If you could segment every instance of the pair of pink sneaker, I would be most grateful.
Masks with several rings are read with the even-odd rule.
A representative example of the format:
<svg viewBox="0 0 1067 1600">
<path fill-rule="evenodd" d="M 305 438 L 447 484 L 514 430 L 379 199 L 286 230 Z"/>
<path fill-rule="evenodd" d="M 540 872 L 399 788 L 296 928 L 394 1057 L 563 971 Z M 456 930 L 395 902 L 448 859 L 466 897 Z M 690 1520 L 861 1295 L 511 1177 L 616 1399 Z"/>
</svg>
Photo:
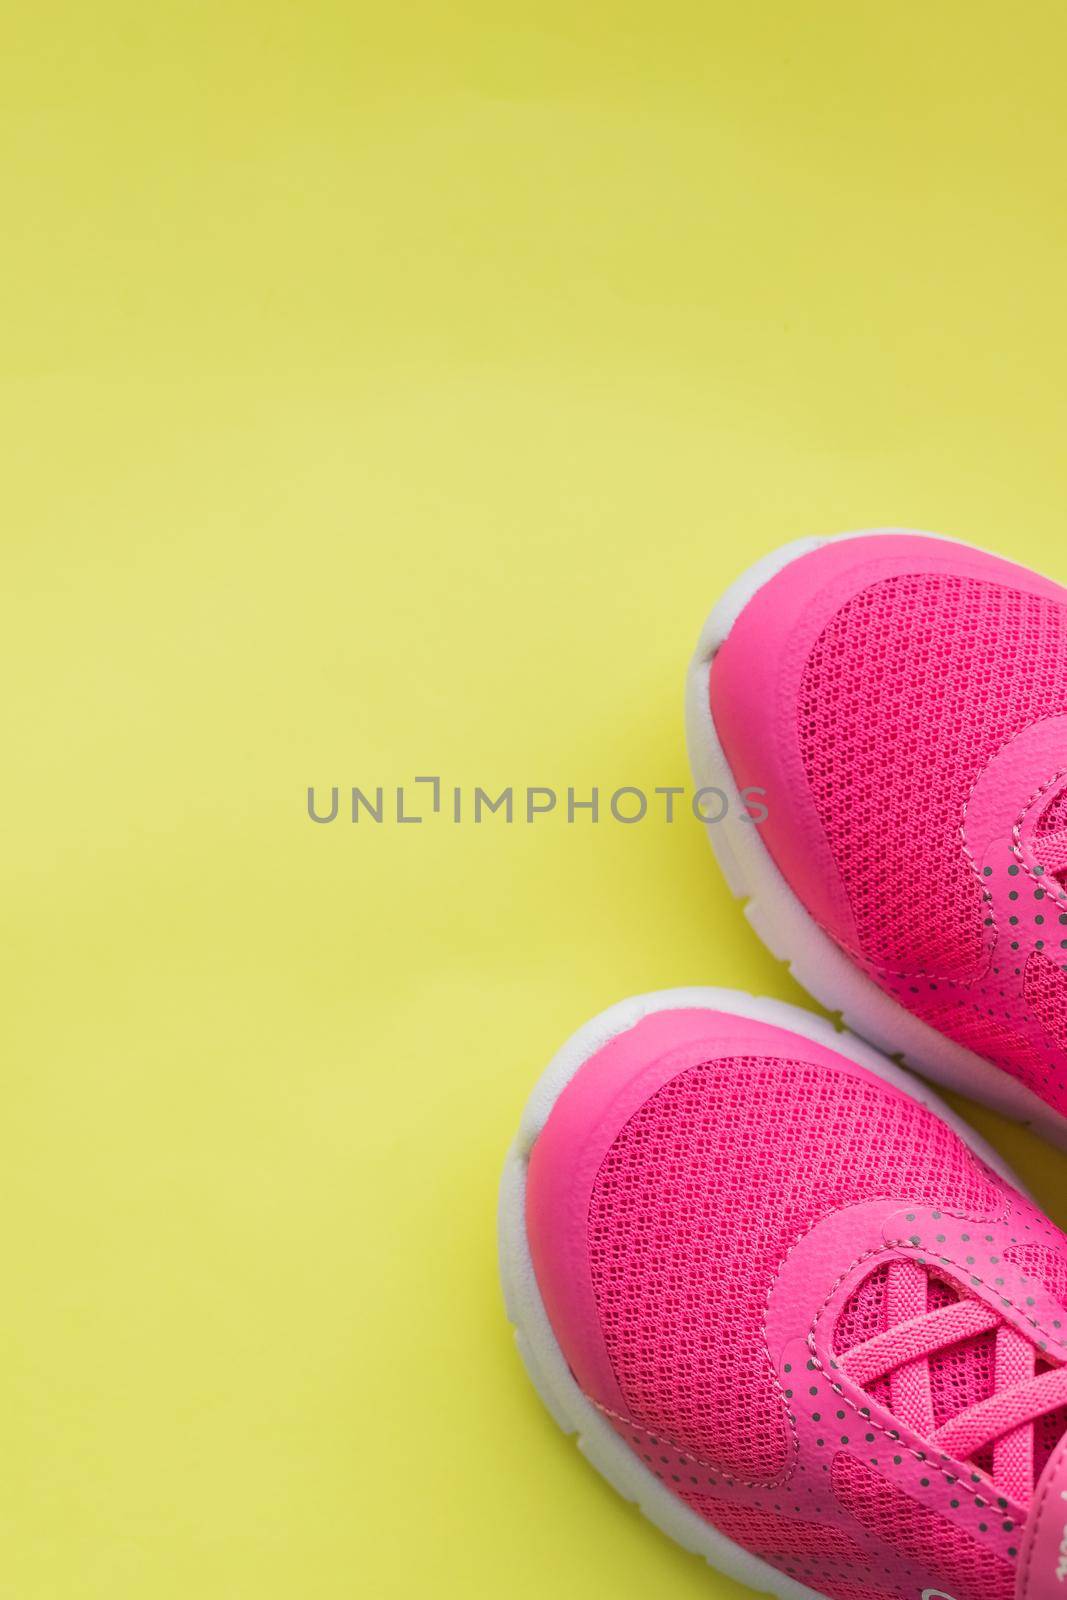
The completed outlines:
<svg viewBox="0 0 1067 1600">
<path fill-rule="evenodd" d="M 995 1153 L 926 1088 L 873 1048 L 899 1050 L 916 1070 L 1067 1141 L 1067 591 L 1029 571 L 947 539 L 895 532 L 800 542 L 757 565 L 720 602 L 703 633 L 689 680 L 688 735 L 695 777 L 733 800 L 711 841 L 757 932 L 817 999 L 842 1014 L 854 1035 L 788 1005 L 715 989 L 673 991 L 621 1003 L 567 1042 L 536 1088 L 503 1175 L 500 1255 L 508 1307 L 530 1375 L 552 1413 L 604 1475 L 675 1539 L 757 1591 L 795 1600 L 1044 1600 L 1067 1595 L 1067 1240 L 1036 1208 Z M 749 821 L 739 791 L 765 789 L 766 821 Z"/>
</svg>

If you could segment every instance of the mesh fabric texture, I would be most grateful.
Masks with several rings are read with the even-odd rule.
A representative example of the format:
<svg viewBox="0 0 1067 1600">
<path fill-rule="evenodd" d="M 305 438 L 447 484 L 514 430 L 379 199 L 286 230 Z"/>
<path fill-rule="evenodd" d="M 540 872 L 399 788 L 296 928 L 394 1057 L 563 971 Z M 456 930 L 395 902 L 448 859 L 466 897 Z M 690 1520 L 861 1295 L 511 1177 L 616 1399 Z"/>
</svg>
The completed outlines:
<svg viewBox="0 0 1067 1600">
<path fill-rule="evenodd" d="M 748 1056 L 725 1059 L 690 1069 L 669 1080 L 626 1124 L 600 1166 L 589 1205 L 588 1232 L 592 1279 L 608 1357 L 632 1419 L 739 1482 L 769 1483 L 785 1472 L 791 1456 L 786 1407 L 763 1342 L 763 1313 L 772 1279 L 791 1244 L 821 1216 L 847 1205 L 893 1193 L 909 1201 L 982 1209 L 994 1198 L 985 1170 L 952 1130 L 918 1103 L 846 1071 L 794 1060 Z"/>
<path fill-rule="evenodd" d="M 818 1523 L 785 1517 L 754 1507 L 730 1503 L 705 1494 L 685 1491 L 680 1495 L 697 1513 L 726 1536 L 779 1571 L 837 1600 L 898 1600 L 899 1591 L 875 1587 L 873 1581 L 880 1575 L 874 1572 L 869 1551 L 841 1529 Z"/>
<path fill-rule="evenodd" d="M 1027 1001 L 1050 1037 L 1060 1050 L 1067 1050 L 1067 972 L 1039 950 L 1033 950 L 1027 960 L 1024 977 L 1024 988 Z"/>
<path fill-rule="evenodd" d="M 875 1471 L 851 1457 L 839 1453 L 834 1462 L 831 1477 L 833 1491 L 840 1505 L 867 1530 L 885 1542 L 895 1553 L 905 1555 L 931 1573 L 940 1574 L 955 1600 L 1014 1600 L 1016 1570 L 946 1518 L 896 1488 Z"/>
<path fill-rule="evenodd" d="M 929 1356 L 927 1367 L 935 1426 L 939 1427 L 963 1411 L 992 1395 L 996 1386 L 996 1333 L 988 1332 L 965 1340 Z M 841 1354 L 891 1329 L 887 1297 L 889 1268 L 882 1265 L 858 1286 L 843 1309 L 834 1332 L 834 1349 Z M 924 1307 L 931 1312 L 960 1300 L 959 1291 L 929 1271 Z M 871 1397 L 887 1410 L 893 1412 L 891 1386 L 887 1379 L 878 1379 L 866 1386 Z M 1046 1256 L 1060 1266 L 1053 1253 L 1038 1247 L 1043 1263 Z"/>
<path fill-rule="evenodd" d="M 1059 832 L 1067 827 L 1067 786 L 1055 797 L 1043 814 L 1038 824 L 1037 833 L 1039 837 Z M 1061 867 L 1051 873 L 1060 889 L 1067 889 L 1067 868 Z"/>
<path fill-rule="evenodd" d="M 1014 735 L 1038 719 L 1067 712 L 1067 606 L 990 582 L 944 574 L 916 574 L 883 579 L 860 592 L 837 613 L 821 635 L 803 671 L 798 711 L 802 756 L 819 814 L 853 911 L 861 955 L 876 968 L 891 974 L 923 973 L 967 982 L 980 975 L 988 955 L 981 886 L 962 845 L 960 823 L 971 786 L 994 754 Z"/>
<path fill-rule="evenodd" d="M 966 1048 L 996 1063 L 1038 1094 L 1043 1094 L 1048 1088 L 1049 1070 L 1039 1051 L 1008 1024 L 987 1016 L 970 1005 L 950 1000 L 942 1003 L 912 1003 L 915 1013 L 941 1032 Z"/>
</svg>

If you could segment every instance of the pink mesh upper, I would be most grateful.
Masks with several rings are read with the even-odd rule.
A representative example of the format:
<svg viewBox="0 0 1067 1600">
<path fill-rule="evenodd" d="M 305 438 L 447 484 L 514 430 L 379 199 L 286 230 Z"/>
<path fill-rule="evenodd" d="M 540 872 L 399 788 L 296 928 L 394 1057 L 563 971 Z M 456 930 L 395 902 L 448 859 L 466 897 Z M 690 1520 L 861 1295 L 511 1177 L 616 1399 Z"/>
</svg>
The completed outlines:
<svg viewBox="0 0 1067 1600">
<path fill-rule="evenodd" d="M 962 1342 L 932 1357 L 929 1363 L 934 1419 L 936 1425 L 941 1426 L 965 1409 L 988 1397 L 993 1393 L 996 1357 L 996 1335 L 988 1332 Z"/>
<path fill-rule="evenodd" d="M 730 760 L 749 782 L 759 782 L 764 764 L 775 774 L 783 817 L 765 838 L 810 910 L 873 979 L 916 1015 L 960 1045 L 991 1061 L 1067 1117 L 1067 674 L 1067 601 L 996 560 L 960 552 L 958 572 L 944 546 L 917 539 L 846 541 L 788 567 L 762 590 L 748 610 L 756 617 L 725 645 L 712 711 L 726 726 Z M 764 720 L 744 684 L 753 649 L 777 645 L 784 664 L 773 690 L 786 693 L 793 729 L 776 722 L 773 693 Z M 805 592 L 818 622 L 801 636 L 794 590 Z M 836 588 L 840 598 L 822 602 L 815 572 Z M 774 753 L 760 759 L 759 733 Z"/>
<path fill-rule="evenodd" d="M 920 972 L 964 980 L 974 979 L 985 967 L 990 949 L 980 878 L 961 847 L 961 817 L 970 789 L 985 765 L 1010 737 L 1036 719 L 1067 711 L 1067 606 L 1002 585 L 938 572 L 891 577 L 865 588 L 839 610 L 816 643 L 804 669 L 798 709 L 802 755 L 815 802 L 853 910 L 861 952 L 889 974 Z"/>
<path fill-rule="evenodd" d="M 758 1508 L 729 1502 L 699 1492 L 681 1491 L 681 1496 L 695 1511 L 725 1535 L 778 1570 L 836 1600 L 897 1600 L 902 1591 L 873 1586 L 884 1575 L 874 1570 L 869 1551 L 842 1530 L 824 1524 L 781 1515 Z"/>
<path fill-rule="evenodd" d="M 832 1489 L 840 1504 L 860 1523 L 879 1538 L 898 1555 L 904 1555 L 931 1570 L 950 1573 L 955 1600 L 1013 1600 L 1016 1570 L 949 1520 L 901 1492 L 869 1467 L 842 1453 L 835 1458 L 832 1471 Z"/>
<path fill-rule="evenodd" d="M 992 1189 L 982 1169 L 952 1131 L 917 1102 L 886 1093 L 880 1084 L 800 1060 L 746 1057 L 720 1060 L 678 1074 L 642 1105 L 615 1140 L 596 1178 L 587 1218 L 591 1274 L 606 1347 L 621 1392 L 633 1419 L 737 1479 L 763 1483 L 777 1478 L 787 1466 L 790 1440 L 785 1401 L 771 1371 L 763 1338 L 763 1316 L 772 1279 L 790 1245 L 822 1214 L 889 1192 L 922 1201 L 979 1210 L 990 1203 Z"/>
<path fill-rule="evenodd" d="M 1043 1094 L 1047 1088 L 1048 1068 L 1038 1048 L 1007 1023 L 989 1016 L 972 1003 L 951 999 L 913 1001 L 911 1007 L 917 1015 L 951 1039 L 979 1055 L 994 1061 L 1037 1093 Z"/>
<path fill-rule="evenodd" d="M 1026 961 L 1024 984 L 1026 998 L 1042 1026 L 1060 1050 L 1067 1050 L 1067 972 L 1039 950 L 1033 950 Z"/>
<path fill-rule="evenodd" d="M 1067 1261 L 1062 1254 L 1045 1245 L 1038 1244 L 1010 1245 L 1004 1252 L 1004 1260 L 1019 1266 L 1026 1275 L 1044 1285 L 1055 1299 L 1067 1304 Z"/>
<path fill-rule="evenodd" d="M 824 1524 L 789 1519 L 750 1505 L 729 1502 L 700 1492 L 682 1491 L 681 1497 L 722 1532 L 754 1553 L 779 1565 L 785 1561 L 810 1560 L 817 1563 L 848 1562 L 854 1570 L 863 1568 L 866 1554 L 856 1540 L 840 1529 Z"/>
<path fill-rule="evenodd" d="M 1067 824 L 1067 790 L 1058 795 L 1046 808 L 1041 817 L 1038 828 L 1040 834 L 1047 834 L 1057 832 Z"/>
<path fill-rule="evenodd" d="M 1045 810 L 1038 823 L 1037 834 L 1043 839 L 1055 834 L 1062 834 L 1067 827 L 1067 788 L 1064 788 Z M 1067 889 L 1067 866 L 1058 866 L 1053 870 L 1052 875 L 1060 889 Z"/>
</svg>

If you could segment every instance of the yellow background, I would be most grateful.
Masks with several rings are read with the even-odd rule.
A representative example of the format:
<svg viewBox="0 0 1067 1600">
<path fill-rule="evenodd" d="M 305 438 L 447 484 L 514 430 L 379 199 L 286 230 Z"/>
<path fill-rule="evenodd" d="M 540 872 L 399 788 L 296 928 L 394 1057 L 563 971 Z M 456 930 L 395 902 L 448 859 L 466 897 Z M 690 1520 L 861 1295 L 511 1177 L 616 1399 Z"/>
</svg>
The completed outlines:
<svg viewBox="0 0 1067 1600">
<path fill-rule="evenodd" d="M 684 784 L 681 677 L 700 622 L 725 583 L 761 552 L 796 535 L 893 521 L 948 531 L 1065 576 L 1064 13 L 1058 5 L 917 4 L 335 3 L 22 0 L 5 12 L 1 81 L 4 755 L 0 1383 L 0 1593 L 22 1600 L 239 1600 L 741 1595 L 662 1538 L 594 1476 L 528 1389 L 502 1316 L 493 1259 L 496 1174 L 528 1088 L 554 1049 L 586 1016 L 633 990 L 709 981 L 802 999 L 729 901 L 697 824 L 313 826 L 304 815 L 306 785 L 397 784 L 427 772 L 464 786 Z M 1055 1212 L 1065 1160 L 981 1112 L 976 1115 Z"/>
</svg>

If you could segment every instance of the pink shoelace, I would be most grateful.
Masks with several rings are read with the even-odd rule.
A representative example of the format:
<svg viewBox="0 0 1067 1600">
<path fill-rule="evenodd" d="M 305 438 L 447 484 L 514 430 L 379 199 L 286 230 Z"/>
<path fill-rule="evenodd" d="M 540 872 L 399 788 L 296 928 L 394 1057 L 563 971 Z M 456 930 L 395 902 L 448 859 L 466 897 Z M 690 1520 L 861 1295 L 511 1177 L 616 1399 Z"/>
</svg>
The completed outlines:
<svg viewBox="0 0 1067 1600">
<path fill-rule="evenodd" d="M 903 1259 L 891 1264 L 887 1284 L 888 1329 L 838 1356 L 837 1367 L 861 1388 L 879 1379 L 888 1379 L 893 1415 L 944 1454 L 963 1463 L 991 1444 L 993 1448 L 993 1477 L 999 1489 L 1025 1508 L 1031 1502 L 1034 1474 L 1034 1427 L 1039 1418 L 1067 1406 L 1067 1367 L 1055 1366 L 1039 1373 L 1036 1368 L 1047 1359 L 1034 1344 L 981 1302 L 964 1300 L 932 1310 L 927 1310 L 928 1277 L 921 1267 Z M 932 1355 L 979 1335 L 995 1333 L 995 1392 L 937 1426 L 928 1361 Z"/>
<path fill-rule="evenodd" d="M 1031 852 L 1045 873 L 1052 875 L 1067 870 L 1067 826 L 1034 839 L 1031 844 Z"/>
</svg>

